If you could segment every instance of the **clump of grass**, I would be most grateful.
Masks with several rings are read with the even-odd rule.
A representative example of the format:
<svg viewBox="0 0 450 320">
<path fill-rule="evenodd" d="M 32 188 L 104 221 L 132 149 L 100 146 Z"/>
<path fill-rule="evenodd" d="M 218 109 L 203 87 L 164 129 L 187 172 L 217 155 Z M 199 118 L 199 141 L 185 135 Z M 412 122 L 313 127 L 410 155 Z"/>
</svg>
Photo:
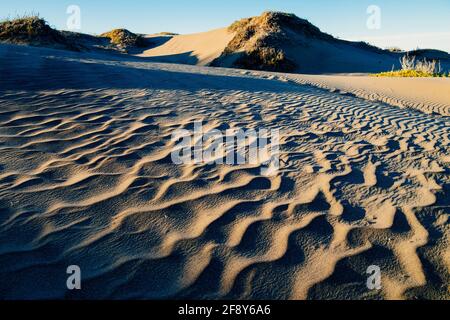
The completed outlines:
<svg viewBox="0 0 450 320">
<path fill-rule="evenodd" d="M 64 37 L 57 31 L 51 28 L 44 19 L 40 18 L 37 14 L 30 16 L 25 16 L 12 19 L 7 19 L 0 22 L 0 40 L 12 43 L 22 44 L 20 43 L 28 44 L 49 43 L 54 42 L 61 43 L 65 42 Z"/>
<path fill-rule="evenodd" d="M 389 72 L 384 72 L 371 75 L 377 77 L 447 77 L 450 75 L 448 73 L 442 72 L 440 62 L 433 60 L 426 60 L 425 58 L 422 60 L 416 60 L 416 56 L 409 56 L 409 54 L 405 54 L 400 60 L 401 70 L 393 70 Z"/>
<path fill-rule="evenodd" d="M 124 49 L 132 47 L 145 47 L 146 43 L 145 39 L 141 36 L 133 33 L 128 30 L 124 29 L 115 29 L 111 31 L 100 35 L 102 37 L 109 38 L 111 43 L 119 47 Z"/>
<path fill-rule="evenodd" d="M 269 47 L 258 47 L 251 51 L 243 53 L 235 62 L 235 66 L 239 68 L 255 70 L 275 71 L 280 72 L 294 72 L 296 65 L 285 57 L 285 53 L 282 50 Z"/>
<path fill-rule="evenodd" d="M 37 14 L 30 15 L 26 15 L 11 19 L 10 18 L 0 21 L 0 42 L 15 44 L 50 47 L 52 48 L 79 51 L 81 50 L 81 46 L 68 39 L 63 32 L 56 30 L 49 26 L 47 22 Z"/>
</svg>

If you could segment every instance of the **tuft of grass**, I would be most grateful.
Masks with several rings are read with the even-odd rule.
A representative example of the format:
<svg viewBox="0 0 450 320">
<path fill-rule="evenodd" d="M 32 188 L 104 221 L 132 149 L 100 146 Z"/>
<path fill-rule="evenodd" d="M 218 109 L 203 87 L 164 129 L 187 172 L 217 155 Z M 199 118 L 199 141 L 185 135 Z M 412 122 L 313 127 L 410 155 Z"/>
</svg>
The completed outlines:
<svg viewBox="0 0 450 320">
<path fill-rule="evenodd" d="M 45 20 L 36 15 L 32 16 L 26 16 L 20 17 L 13 19 L 7 19 L 0 22 L 0 40 L 5 41 L 11 40 L 12 42 L 31 41 L 37 38 L 42 37 L 51 37 L 55 35 L 54 30 L 49 26 Z"/>
<path fill-rule="evenodd" d="M 378 77 L 448 77 L 449 73 L 442 72 L 440 62 L 433 60 L 426 60 L 425 58 L 422 60 L 416 60 L 416 56 L 409 56 L 409 54 L 405 54 L 400 60 L 402 70 L 393 70 L 389 72 L 384 72 L 376 74 L 372 74 L 371 76 Z"/>
<path fill-rule="evenodd" d="M 144 47 L 147 45 L 145 39 L 141 36 L 133 33 L 126 29 L 113 29 L 115 30 L 99 35 L 102 37 L 109 38 L 110 42 L 115 45 L 121 48 L 125 49 L 131 47 Z"/>
<path fill-rule="evenodd" d="M 65 37 L 64 34 L 50 27 L 46 21 L 37 15 L 31 15 L 27 16 L 23 16 L 12 19 L 6 19 L 0 22 L 0 41 L 3 42 L 15 44 L 21 44 L 37 46 L 44 46 L 67 49 L 77 51 L 79 51 L 79 48 Z"/>
<path fill-rule="evenodd" d="M 415 70 L 398 70 L 396 71 L 384 72 L 376 74 L 371 75 L 371 76 L 378 77 L 409 77 L 413 78 L 420 77 L 449 77 L 449 74 L 443 73 L 437 74 L 439 73 L 431 73 Z"/>
<path fill-rule="evenodd" d="M 388 50 L 389 52 L 396 53 L 400 53 L 404 51 L 401 48 L 397 47 L 389 47 L 385 49 Z"/>
</svg>

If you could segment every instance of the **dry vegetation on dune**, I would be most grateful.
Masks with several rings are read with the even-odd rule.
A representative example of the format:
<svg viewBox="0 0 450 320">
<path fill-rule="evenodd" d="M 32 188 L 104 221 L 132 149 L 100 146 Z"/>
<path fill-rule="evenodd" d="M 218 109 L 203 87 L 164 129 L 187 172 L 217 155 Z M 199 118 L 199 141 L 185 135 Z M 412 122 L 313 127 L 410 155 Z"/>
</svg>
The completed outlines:
<svg viewBox="0 0 450 320">
<path fill-rule="evenodd" d="M 424 57 L 423 60 L 417 60 L 415 56 L 409 56 L 409 54 L 405 54 L 400 60 L 402 70 L 395 70 L 388 72 L 384 72 L 371 75 L 377 77 L 448 77 L 450 73 L 446 73 L 442 71 L 440 66 L 440 62 L 433 60 L 428 60 Z"/>
<path fill-rule="evenodd" d="M 15 44 L 38 46 L 77 51 L 93 49 L 97 48 L 118 50 L 125 52 L 132 48 L 140 48 L 148 45 L 146 39 L 125 29 L 116 29 L 103 34 L 99 37 L 79 33 L 64 31 L 58 31 L 49 26 L 47 21 L 37 15 L 31 15 L 5 20 L 0 22 L 0 42 Z M 112 44 L 108 48 L 105 44 L 105 38 L 107 38 L 106 42 Z"/>
<path fill-rule="evenodd" d="M 141 36 L 131 32 L 126 29 L 114 29 L 114 30 L 104 33 L 99 36 L 109 38 L 111 43 L 112 44 L 122 49 L 125 49 L 133 47 L 145 47 L 147 44 L 145 39 Z"/>
<path fill-rule="evenodd" d="M 69 40 L 60 32 L 50 27 L 45 20 L 36 15 L 26 16 L 13 19 L 8 19 L 0 22 L 0 41 L 3 42 L 15 44 L 24 44 L 36 46 L 49 46 L 57 48 L 61 48 L 78 51 L 79 47 Z"/>
<path fill-rule="evenodd" d="M 333 39 L 332 37 L 322 32 L 316 27 L 307 21 L 292 14 L 277 12 L 265 12 L 261 16 L 243 19 L 235 22 L 229 27 L 229 31 L 235 33 L 234 37 L 225 49 L 222 55 L 212 65 L 220 65 L 222 61 L 235 55 L 237 56 L 233 64 L 234 67 L 260 70 L 290 72 L 296 69 L 296 64 L 291 60 L 287 58 L 282 46 L 288 44 L 292 40 L 288 32 L 300 33 L 310 38 Z"/>
</svg>

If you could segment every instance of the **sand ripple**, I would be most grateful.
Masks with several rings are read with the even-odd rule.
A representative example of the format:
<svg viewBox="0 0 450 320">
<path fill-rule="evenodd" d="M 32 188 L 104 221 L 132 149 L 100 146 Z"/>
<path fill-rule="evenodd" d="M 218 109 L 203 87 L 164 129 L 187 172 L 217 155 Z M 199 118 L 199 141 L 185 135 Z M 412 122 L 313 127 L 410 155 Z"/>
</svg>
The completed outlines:
<svg viewBox="0 0 450 320">
<path fill-rule="evenodd" d="M 448 218 L 450 193 L 449 160 L 450 118 L 344 94 L 276 78 L 267 79 L 231 70 L 147 63 L 64 53 L 51 50 L 1 46 L 0 104 L 0 298 L 269 298 L 308 299 L 449 298 L 450 271 Z M 282 168 L 276 177 L 263 177 L 258 167 L 204 164 L 176 165 L 170 161 L 171 135 L 178 128 L 190 128 L 200 119 L 209 129 L 240 128 L 277 128 L 281 130 Z M 83 290 L 75 292 L 66 291 L 66 266 L 75 264 L 82 268 Z M 366 287 L 366 268 L 372 264 L 382 267 L 382 291 L 369 291 Z"/>
</svg>

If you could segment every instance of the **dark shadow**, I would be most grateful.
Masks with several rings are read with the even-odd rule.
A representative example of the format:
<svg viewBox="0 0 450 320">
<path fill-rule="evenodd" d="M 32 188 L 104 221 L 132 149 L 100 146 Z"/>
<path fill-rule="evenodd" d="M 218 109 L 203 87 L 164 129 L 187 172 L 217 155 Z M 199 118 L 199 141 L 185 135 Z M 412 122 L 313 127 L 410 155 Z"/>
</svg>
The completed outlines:
<svg viewBox="0 0 450 320">
<path fill-rule="evenodd" d="M 204 89 L 219 90 L 234 90 L 256 92 L 297 92 L 299 87 L 285 83 L 268 80 L 234 76 L 203 74 L 198 73 L 196 68 L 191 71 L 187 65 L 182 72 L 165 70 L 154 70 L 152 64 L 146 65 L 142 59 L 127 59 L 116 56 L 67 52 L 59 50 L 5 45 L 0 45 L 0 90 L 26 90 L 30 91 L 69 89 L 87 90 L 104 89 L 158 89 L 196 91 Z M 130 65 L 130 62 L 141 62 L 135 65 Z"/>
<path fill-rule="evenodd" d="M 394 233 L 405 233 L 411 231 L 411 228 L 403 212 L 399 209 L 397 209 L 394 217 L 393 224 L 390 230 Z"/>
<path fill-rule="evenodd" d="M 145 57 L 141 58 L 146 60 L 145 61 L 149 62 L 153 62 L 172 63 L 179 64 L 196 65 L 198 62 L 198 58 L 193 55 L 193 51 L 189 51 L 191 52 L 184 52 L 186 53 L 168 55 L 151 57 Z"/>
<path fill-rule="evenodd" d="M 344 208 L 344 211 L 341 217 L 343 221 L 350 222 L 360 221 L 360 220 L 364 219 L 366 213 L 364 209 L 360 207 L 351 205 L 347 200 L 341 201 Z"/>
</svg>

